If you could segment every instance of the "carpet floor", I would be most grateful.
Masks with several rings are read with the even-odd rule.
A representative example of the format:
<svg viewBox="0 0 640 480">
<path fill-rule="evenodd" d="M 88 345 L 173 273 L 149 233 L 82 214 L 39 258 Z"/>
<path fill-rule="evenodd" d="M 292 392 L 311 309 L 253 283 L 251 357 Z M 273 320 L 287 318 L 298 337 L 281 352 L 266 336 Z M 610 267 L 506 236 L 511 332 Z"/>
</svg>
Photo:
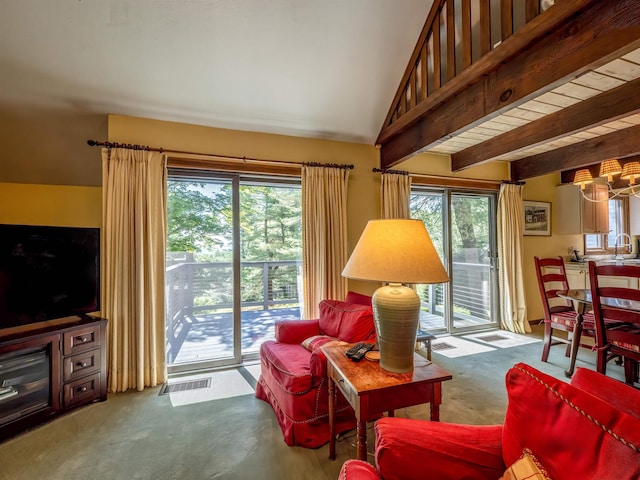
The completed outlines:
<svg viewBox="0 0 640 480">
<path fill-rule="evenodd" d="M 159 388 L 109 395 L 108 401 L 81 408 L 0 444 L 0 479 L 5 480 L 166 479 L 337 479 L 342 462 L 355 456 L 354 431 L 343 434 L 337 444 L 337 460 L 328 461 L 328 445 L 315 449 L 286 446 L 271 407 L 252 396 L 260 365 L 249 365 L 239 369 L 213 372 L 192 378 L 211 377 L 210 387 L 161 395 Z M 506 406 L 504 375 L 514 363 L 524 362 L 565 381 L 563 372 L 568 363 L 563 346 L 552 347 L 549 363 L 541 363 L 541 334 L 538 328 L 531 335 L 521 336 L 500 331 L 457 337 L 443 337 L 433 342 L 453 345 L 442 349 L 433 348 L 433 361 L 451 372 L 454 379 L 444 383 L 440 421 L 477 424 L 502 423 Z M 428 404 L 396 411 L 397 416 L 428 420 Z M 595 356 L 585 348 L 580 350 L 577 366 L 595 369 Z M 608 375 L 623 379 L 622 368 L 611 364 Z M 369 426 L 369 450 L 373 451 L 373 429 Z"/>
</svg>

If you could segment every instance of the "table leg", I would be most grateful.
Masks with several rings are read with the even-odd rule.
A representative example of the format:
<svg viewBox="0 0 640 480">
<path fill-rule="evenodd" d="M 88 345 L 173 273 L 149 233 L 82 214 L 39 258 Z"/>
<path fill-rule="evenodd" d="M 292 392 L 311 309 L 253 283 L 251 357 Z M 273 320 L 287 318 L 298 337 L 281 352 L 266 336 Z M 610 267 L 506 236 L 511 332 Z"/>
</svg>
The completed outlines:
<svg viewBox="0 0 640 480">
<path fill-rule="evenodd" d="M 330 374 L 328 377 L 328 385 L 329 419 L 329 431 L 330 435 L 329 448 L 329 459 L 334 461 L 336 457 L 335 450 L 335 410 L 336 392 L 336 388 L 335 383 Z"/>
<path fill-rule="evenodd" d="M 430 421 L 439 421 L 439 409 L 441 402 L 442 395 L 441 382 L 435 382 L 433 385 L 433 391 L 432 398 L 430 404 Z"/>
<path fill-rule="evenodd" d="M 367 457 L 367 424 L 366 420 L 358 419 L 357 424 L 357 459 L 366 461 Z"/>
<path fill-rule="evenodd" d="M 577 353 L 580 345 L 582 329 L 583 317 L 585 310 L 585 304 L 579 302 L 576 318 L 576 322 L 572 334 L 570 360 L 569 368 L 564 372 L 567 377 L 571 377 L 574 371 L 577 358 Z"/>
</svg>

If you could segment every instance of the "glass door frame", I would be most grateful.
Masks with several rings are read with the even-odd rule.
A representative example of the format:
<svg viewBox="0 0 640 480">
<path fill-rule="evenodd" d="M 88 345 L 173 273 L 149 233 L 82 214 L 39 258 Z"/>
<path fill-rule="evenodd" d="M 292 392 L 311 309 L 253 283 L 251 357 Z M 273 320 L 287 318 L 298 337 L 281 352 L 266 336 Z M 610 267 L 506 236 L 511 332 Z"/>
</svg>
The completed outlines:
<svg viewBox="0 0 640 480">
<path fill-rule="evenodd" d="M 453 305 L 452 280 L 443 285 L 443 303 L 445 307 L 442 327 L 430 330 L 430 332 L 438 334 L 446 333 L 451 334 L 466 333 L 498 327 L 500 323 L 497 245 L 497 192 L 421 185 L 412 185 L 411 194 L 417 194 L 421 193 L 439 195 L 442 200 L 442 233 L 443 263 L 450 277 L 453 271 L 453 241 L 451 233 L 452 225 L 452 197 L 458 194 L 468 196 L 484 197 L 489 199 L 489 252 L 491 279 L 491 301 L 492 317 L 496 320 L 482 325 L 462 327 L 456 327 L 453 312 Z"/>
<path fill-rule="evenodd" d="M 253 361 L 259 358 L 259 352 L 242 353 L 242 298 L 241 271 L 242 267 L 241 246 L 242 242 L 241 233 L 241 187 L 246 184 L 250 185 L 263 184 L 268 186 L 289 185 L 300 185 L 300 179 L 284 177 L 276 175 L 255 175 L 243 173 L 212 171 L 197 171 L 174 168 L 169 170 L 169 178 L 187 182 L 213 183 L 220 181 L 231 185 L 232 229 L 232 295 L 233 351 L 232 355 L 220 358 L 210 358 L 197 361 L 166 365 L 169 374 L 177 374 L 237 366 L 246 361 Z"/>
</svg>

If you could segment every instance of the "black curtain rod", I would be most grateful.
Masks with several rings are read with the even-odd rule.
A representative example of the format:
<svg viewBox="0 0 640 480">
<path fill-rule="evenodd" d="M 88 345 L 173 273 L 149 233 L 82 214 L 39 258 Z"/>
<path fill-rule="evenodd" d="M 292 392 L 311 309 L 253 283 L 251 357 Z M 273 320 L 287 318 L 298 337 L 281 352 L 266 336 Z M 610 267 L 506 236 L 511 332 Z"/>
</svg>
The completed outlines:
<svg viewBox="0 0 640 480">
<path fill-rule="evenodd" d="M 381 173 L 386 174 L 384 173 L 390 174 L 407 175 L 411 174 L 407 171 L 398 170 L 386 169 L 374 168 L 371 170 L 375 173 Z"/>
<path fill-rule="evenodd" d="M 505 184 L 523 185 L 524 185 L 527 183 L 523 181 L 512 181 L 504 180 L 500 183 Z"/>
<path fill-rule="evenodd" d="M 154 151 L 162 153 L 167 152 L 182 154 L 206 156 L 236 160 L 247 161 L 266 162 L 287 165 L 297 165 L 315 167 L 337 168 L 346 169 L 353 169 L 355 165 L 349 164 L 337 164 L 329 163 L 327 164 L 315 162 L 287 162 L 275 160 L 262 159 L 243 156 L 233 156 L 189 151 L 175 150 L 166 150 L 160 147 L 152 147 L 145 145 L 129 144 L 113 142 L 101 142 L 89 139 L 86 143 L 91 146 L 110 148 L 120 148 L 136 150 Z"/>
<path fill-rule="evenodd" d="M 347 169 L 351 170 L 355 168 L 353 164 L 339 164 L 329 163 L 307 162 L 303 162 L 302 165 L 310 167 L 323 167 L 328 168 Z"/>
</svg>

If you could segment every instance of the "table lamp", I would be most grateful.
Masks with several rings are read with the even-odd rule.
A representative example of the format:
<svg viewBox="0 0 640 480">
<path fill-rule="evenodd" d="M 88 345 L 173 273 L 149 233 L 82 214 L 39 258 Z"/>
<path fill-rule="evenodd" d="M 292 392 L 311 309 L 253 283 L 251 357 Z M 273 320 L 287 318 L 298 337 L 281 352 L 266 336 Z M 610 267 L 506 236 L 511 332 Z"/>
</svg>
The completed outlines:
<svg viewBox="0 0 640 480">
<path fill-rule="evenodd" d="M 361 280 L 385 282 L 389 284 L 377 289 L 372 298 L 372 303 L 378 344 L 380 352 L 380 366 L 385 370 L 396 373 L 405 373 L 413 371 L 413 358 L 420 315 L 420 299 L 414 290 L 401 284 L 428 284 L 449 282 L 449 278 L 422 221 L 405 219 L 382 219 L 369 221 L 355 247 L 342 273 L 347 278 Z"/>
</svg>

